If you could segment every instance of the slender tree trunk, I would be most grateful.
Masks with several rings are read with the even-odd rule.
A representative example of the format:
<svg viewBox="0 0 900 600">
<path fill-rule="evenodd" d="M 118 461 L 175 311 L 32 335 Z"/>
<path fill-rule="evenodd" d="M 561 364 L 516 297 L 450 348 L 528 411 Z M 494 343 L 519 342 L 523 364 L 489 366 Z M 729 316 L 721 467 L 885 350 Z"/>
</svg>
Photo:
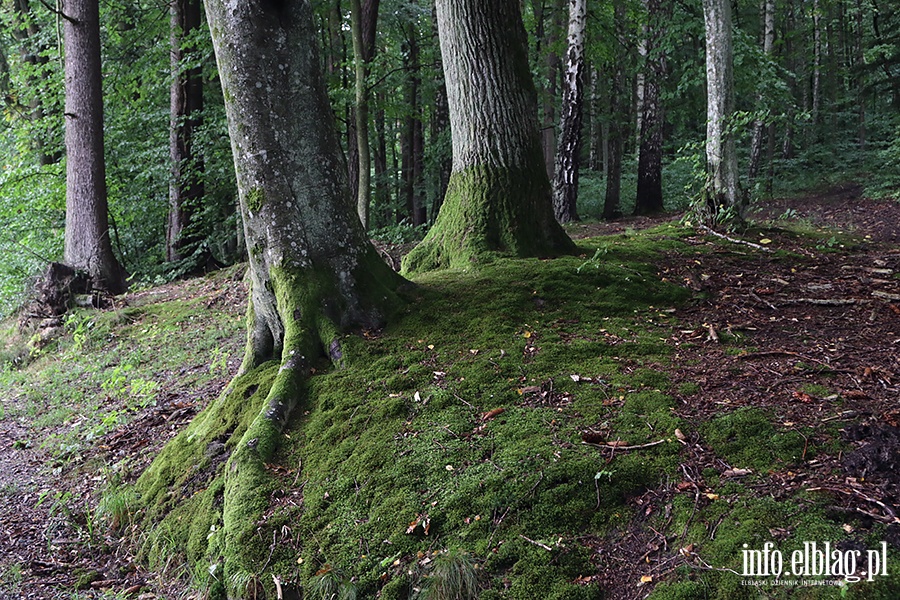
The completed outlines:
<svg viewBox="0 0 900 600">
<path fill-rule="evenodd" d="M 577 206 L 584 96 L 585 46 L 585 32 L 587 16 L 587 0 L 569 0 L 568 46 L 564 74 L 564 85 L 559 143 L 557 148 L 553 184 L 553 200 L 555 216 L 560 223 L 578 221 Z"/>
<path fill-rule="evenodd" d="M 856 79 L 857 99 L 856 101 L 858 113 L 858 143 L 861 150 L 865 150 L 867 142 L 865 79 L 863 72 L 864 58 L 863 26 L 864 20 L 864 16 L 862 0 L 856 0 L 856 15 L 855 19 L 856 27 L 856 43 L 855 50 L 857 75 Z"/>
<path fill-rule="evenodd" d="M 551 0 L 552 8 L 548 17 L 544 9 L 542 24 L 547 52 L 545 61 L 546 77 L 546 87 L 542 96 L 542 112 L 543 120 L 541 128 L 541 135 L 544 161 L 548 178 L 552 179 L 554 175 L 557 144 L 557 104 L 559 100 L 559 76 L 561 68 L 561 62 L 559 56 L 553 49 L 557 42 L 562 26 L 562 16 L 566 0 Z"/>
<path fill-rule="evenodd" d="M 760 117 L 754 120 L 751 147 L 749 173 L 749 179 L 751 187 L 757 175 L 762 156 L 766 127 L 766 121 Z M 775 0 L 761 0 L 762 8 L 763 42 L 763 54 L 766 60 L 771 60 L 774 44 L 775 8 Z M 760 111 L 767 107 L 767 98 L 761 90 L 757 96 L 757 106 Z"/>
<path fill-rule="evenodd" d="M 589 70 L 591 74 L 590 97 L 590 113 L 589 130 L 590 134 L 588 169 L 605 174 L 606 170 L 605 131 L 605 122 L 601 117 L 601 112 L 602 83 L 599 70 L 595 66 Z"/>
<path fill-rule="evenodd" d="M 574 245 L 553 217 L 550 185 L 543 164 L 538 128 L 536 94 L 527 60 L 526 38 L 517 2 L 506 0 L 437 0 L 437 14 L 451 125 L 453 152 L 453 168 L 446 198 L 434 226 L 423 241 L 404 261 L 405 270 L 423 270 L 446 266 L 469 267 L 489 253 L 500 252 L 521 256 L 547 256 L 574 251 Z"/>
<path fill-rule="evenodd" d="M 20 58 L 33 69 L 27 78 L 31 89 L 23 90 L 22 96 L 28 98 L 27 117 L 35 127 L 37 135 L 32 135 L 32 143 L 38 165 L 48 165 L 58 162 L 62 156 L 59 151 L 48 147 L 44 129 L 40 124 L 45 115 L 42 95 L 48 86 L 48 75 L 42 69 L 49 62 L 49 58 L 43 53 L 45 42 L 41 42 L 40 30 L 37 25 L 28 0 L 13 0 L 14 17 L 9 32 L 19 45 Z"/>
<path fill-rule="evenodd" d="M 443 66 L 438 52 L 437 58 L 440 75 L 437 85 L 431 122 L 431 142 L 433 151 L 437 153 L 435 191 L 429 219 L 433 222 L 439 212 L 442 203 L 448 186 L 452 167 L 452 153 L 444 150 L 445 146 L 444 141 L 449 134 L 450 127 L 446 85 L 443 78 Z M 439 47 L 439 42 L 436 13 L 434 4 L 432 4 L 432 15 L 433 29 L 432 34 L 434 46 Z"/>
<path fill-rule="evenodd" d="M 614 62 L 610 87 L 609 102 L 610 110 L 609 117 L 607 151 L 606 188 L 604 201 L 603 218 L 608 221 L 622 217 L 620 194 L 621 186 L 622 161 L 624 152 L 623 140 L 627 124 L 627 105 L 625 89 L 626 77 L 624 60 Z M 624 43 L 626 32 L 626 14 L 623 0 L 614 0 L 613 4 L 616 38 L 624 54 Z"/>
<path fill-rule="evenodd" d="M 87 271 L 99 286 L 115 294 L 124 292 L 127 287 L 123 271 L 112 251 L 108 218 L 107 195 L 105 176 L 99 11 L 98 0 L 68 0 L 63 4 L 65 51 L 65 98 L 67 169 L 66 196 L 65 262 L 71 266 Z"/>
<path fill-rule="evenodd" d="M 639 215 L 660 212 L 664 209 L 662 190 L 662 160 L 664 121 L 661 88 L 666 76 L 666 66 L 665 56 L 661 48 L 666 16 L 670 14 L 662 0 L 645 0 L 648 19 L 646 42 L 646 56 L 643 101 L 640 111 L 642 115 L 641 120 L 637 190 L 634 213 Z"/>
<path fill-rule="evenodd" d="M 369 226 L 369 213 L 371 202 L 371 154 L 369 132 L 369 103 L 367 81 L 369 65 L 374 56 L 376 27 L 380 0 L 350 0 L 352 37 L 355 61 L 355 103 L 354 110 L 358 164 L 357 171 L 357 211 L 362 224 L 366 230 Z"/>
<path fill-rule="evenodd" d="M 203 95 L 202 71 L 200 67 L 183 68 L 183 61 L 189 51 L 185 46 L 201 25 L 202 17 L 200 0 L 173 0 L 170 6 L 171 25 L 170 50 L 171 75 L 170 100 L 170 156 L 172 173 L 169 185 L 169 208 L 166 238 L 166 260 L 177 261 L 185 258 L 185 251 L 190 252 L 199 239 L 190 232 L 194 215 L 199 213 L 204 193 L 203 173 L 204 163 L 202 154 L 195 149 L 194 139 L 196 130 L 202 123 Z"/>
<path fill-rule="evenodd" d="M 815 128 L 818 124 L 819 119 L 821 88 L 822 46 L 821 17 L 821 9 L 819 0 L 813 0 L 812 10 L 813 26 L 813 36 L 814 42 L 813 47 L 812 98 L 812 106 L 811 115 L 813 131 L 813 135 L 815 135 Z"/>
<path fill-rule="evenodd" d="M 704 9 L 706 40 L 707 104 L 707 134 L 706 145 L 708 184 L 708 207 L 711 219 L 716 219 L 730 209 L 732 213 L 731 218 L 742 221 L 742 203 L 740 197 L 736 154 L 733 133 L 729 129 L 734 107 L 733 59 L 730 0 L 704 0 Z"/>
</svg>

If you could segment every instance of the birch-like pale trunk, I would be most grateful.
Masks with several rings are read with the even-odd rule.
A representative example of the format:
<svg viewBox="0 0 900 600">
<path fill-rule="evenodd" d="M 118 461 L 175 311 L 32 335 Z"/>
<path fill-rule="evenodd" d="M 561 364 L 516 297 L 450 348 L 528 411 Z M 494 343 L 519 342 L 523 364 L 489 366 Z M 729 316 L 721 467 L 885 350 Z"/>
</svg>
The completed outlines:
<svg viewBox="0 0 900 600">
<path fill-rule="evenodd" d="M 585 33 L 587 14 L 587 0 L 569 0 L 569 17 L 567 37 L 567 49 L 563 74 L 563 98 L 561 111 L 560 134 L 556 154 L 553 184 L 553 202 L 555 217 L 561 224 L 578 220 L 577 206 L 584 99 Z"/>
<path fill-rule="evenodd" d="M 707 190 L 708 208 L 713 219 L 730 209 L 735 219 L 741 220 L 741 204 L 735 146 L 733 134 L 729 129 L 735 103 L 734 98 L 732 26 L 730 0 L 703 0 L 706 41 L 707 108 L 707 131 L 706 146 L 708 186 Z"/>
</svg>

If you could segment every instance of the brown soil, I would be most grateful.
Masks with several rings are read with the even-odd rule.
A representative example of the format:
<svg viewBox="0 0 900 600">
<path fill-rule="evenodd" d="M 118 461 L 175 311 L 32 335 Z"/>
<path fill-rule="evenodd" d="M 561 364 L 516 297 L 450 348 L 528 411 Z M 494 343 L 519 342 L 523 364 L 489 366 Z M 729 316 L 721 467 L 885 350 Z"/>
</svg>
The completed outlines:
<svg viewBox="0 0 900 600">
<path fill-rule="evenodd" d="M 669 374 L 673 381 L 698 384 L 699 392 L 678 397 L 678 413 L 691 423 L 708 419 L 723 411 L 748 404 L 770 409 L 783 424 L 815 437 L 822 423 L 842 422 L 845 440 L 857 449 L 844 456 L 820 456 L 789 473 L 775 474 L 757 486 L 759 494 L 788 495 L 801 488 L 821 487 L 831 495 L 836 510 L 890 523 L 900 511 L 900 428 L 900 277 L 900 203 L 865 199 L 859 186 L 845 185 L 815 195 L 773 201 L 754 215 L 761 221 L 786 217 L 814 228 L 833 228 L 816 243 L 773 226 L 753 230 L 749 241 L 769 240 L 764 246 L 793 252 L 788 256 L 737 243 L 725 245 L 700 233 L 689 241 L 699 252 L 673 254 L 658 262 L 660 275 L 694 289 L 698 299 L 677 312 L 679 327 L 668 335 L 676 354 Z M 87 547 L 85 531 L 90 525 L 88 501 L 96 491 L 91 476 L 56 473 L 41 449 L 39 436 L 49 435 L 26 419 L 0 419 L 0 491 L 0 552 L 0 570 L 8 587 L 9 565 L 22 565 L 20 591 L 0 598 L 70 598 L 80 577 L 95 573 L 78 597 L 89 598 L 110 591 L 144 599 L 182 596 L 179 590 L 165 589 L 155 574 L 141 570 L 127 547 L 108 531 L 98 532 Z M 677 554 L 677 539 L 668 539 L 636 522 L 631 530 L 614 539 L 583 539 L 597 550 L 598 573 L 584 576 L 584 582 L 600 582 L 611 599 L 628 600 L 645 597 L 649 588 L 637 586 L 641 573 L 658 580 L 692 558 Z M 142 465 L 216 393 L 224 380 L 206 389 L 174 393 L 101 441 L 92 452 L 117 460 L 129 455 Z M 701 471 L 709 466 L 720 471 L 740 465 L 722 465 L 698 438 L 687 438 L 682 467 L 684 477 L 631 500 L 645 517 L 666 504 L 674 495 L 702 488 Z M 569 229 L 573 237 L 589 237 L 643 228 L 678 216 L 628 218 L 612 223 L 578 224 Z M 212 301 L 241 312 L 246 298 L 233 287 L 227 293 L 211 294 Z M 723 341 L 742 334 L 753 340 L 753 349 L 734 354 Z M 174 285 L 144 293 L 161 297 L 176 297 L 179 287 Z M 804 390 L 828 388 L 829 394 L 814 395 Z M 381 248 L 383 254 L 392 255 L 392 248 Z M 900 544 L 900 530 L 891 543 Z M 35 440 L 23 448 L 21 439 Z"/>
</svg>

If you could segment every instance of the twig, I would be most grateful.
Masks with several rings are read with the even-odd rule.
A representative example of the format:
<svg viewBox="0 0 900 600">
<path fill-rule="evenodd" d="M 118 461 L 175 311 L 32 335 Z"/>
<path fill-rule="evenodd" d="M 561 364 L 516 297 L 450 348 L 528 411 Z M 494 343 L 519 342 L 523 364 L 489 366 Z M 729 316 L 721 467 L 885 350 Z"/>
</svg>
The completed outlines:
<svg viewBox="0 0 900 600">
<path fill-rule="evenodd" d="M 900 519 L 898 519 L 894 510 L 882 502 L 857 490 L 849 490 L 838 488 L 834 488 L 823 486 L 806 488 L 806 491 L 827 491 L 843 493 L 843 494 L 857 497 L 879 506 L 886 512 L 889 518 L 872 514 L 856 509 L 858 511 L 873 517 L 880 521 L 890 523 L 900 523 Z"/>
<path fill-rule="evenodd" d="M 704 225 L 698 225 L 698 228 L 707 233 L 733 243 L 738 244 L 745 245 L 764 252 L 773 252 L 772 249 L 758 244 L 735 238 L 722 234 Z"/>
<path fill-rule="evenodd" d="M 552 551 L 552 548 L 540 542 L 535 541 L 525 536 L 520 534 L 520 536 L 519 537 L 530 543 L 540 547 L 548 551 Z"/>
<path fill-rule="evenodd" d="M 751 291 L 749 295 L 752 299 L 758 302 L 766 305 L 773 310 L 778 310 L 776 306 L 763 299 L 755 293 Z"/>
<path fill-rule="evenodd" d="M 783 302 L 787 304 L 807 303 L 815 305 L 832 306 L 841 306 L 857 304 L 868 304 L 872 300 L 864 299 L 849 298 L 843 299 L 835 299 L 827 298 L 823 299 L 815 298 L 799 298 L 786 300 Z"/>
<path fill-rule="evenodd" d="M 871 295 L 880 298 L 892 301 L 900 301 L 900 294 L 894 294 L 876 290 L 871 292 Z"/>
<path fill-rule="evenodd" d="M 610 449 L 615 451 L 622 450 L 630 450 L 646 448 L 658 445 L 664 443 L 665 439 L 639 445 L 623 446 L 619 446 L 603 444 L 596 444 L 582 441 L 582 444 L 604 449 Z"/>
</svg>

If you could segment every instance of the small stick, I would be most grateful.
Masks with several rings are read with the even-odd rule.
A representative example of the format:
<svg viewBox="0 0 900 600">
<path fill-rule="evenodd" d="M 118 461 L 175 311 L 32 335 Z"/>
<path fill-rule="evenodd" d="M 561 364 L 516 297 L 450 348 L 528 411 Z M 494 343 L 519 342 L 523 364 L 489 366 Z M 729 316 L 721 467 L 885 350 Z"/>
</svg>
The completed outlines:
<svg viewBox="0 0 900 600">
<path fill-rule="evenodd" d="M 520 534 L 520 536 L 519 537 L 530 543 L 540 547 L 548 551 L 552 551 L 552 548 L 540 542 L 539 542 L 532 540 L 525 536 Z"/>
<path fill-rule="evenodd" d="M 600 444 L 596 444 L 582 441 L 582 445 L 588 445 L 594 447 L 606 449 L 610 449 L 615 451 L 620 450 L 629 450 L 646 448 L 658 445 L 664 443 L 665 439 L 639 445 L 625 446 L 619 446 Z"/>
<path fill-rule="evenodd" d="M 731 237 L 720 233 L 704 225 L 699 225 L 698 228 L 707 233 L 733 243 L 748 246 L 758 250 L 771 253 L 774 250 L 761 245 Z"/>
</svg>

